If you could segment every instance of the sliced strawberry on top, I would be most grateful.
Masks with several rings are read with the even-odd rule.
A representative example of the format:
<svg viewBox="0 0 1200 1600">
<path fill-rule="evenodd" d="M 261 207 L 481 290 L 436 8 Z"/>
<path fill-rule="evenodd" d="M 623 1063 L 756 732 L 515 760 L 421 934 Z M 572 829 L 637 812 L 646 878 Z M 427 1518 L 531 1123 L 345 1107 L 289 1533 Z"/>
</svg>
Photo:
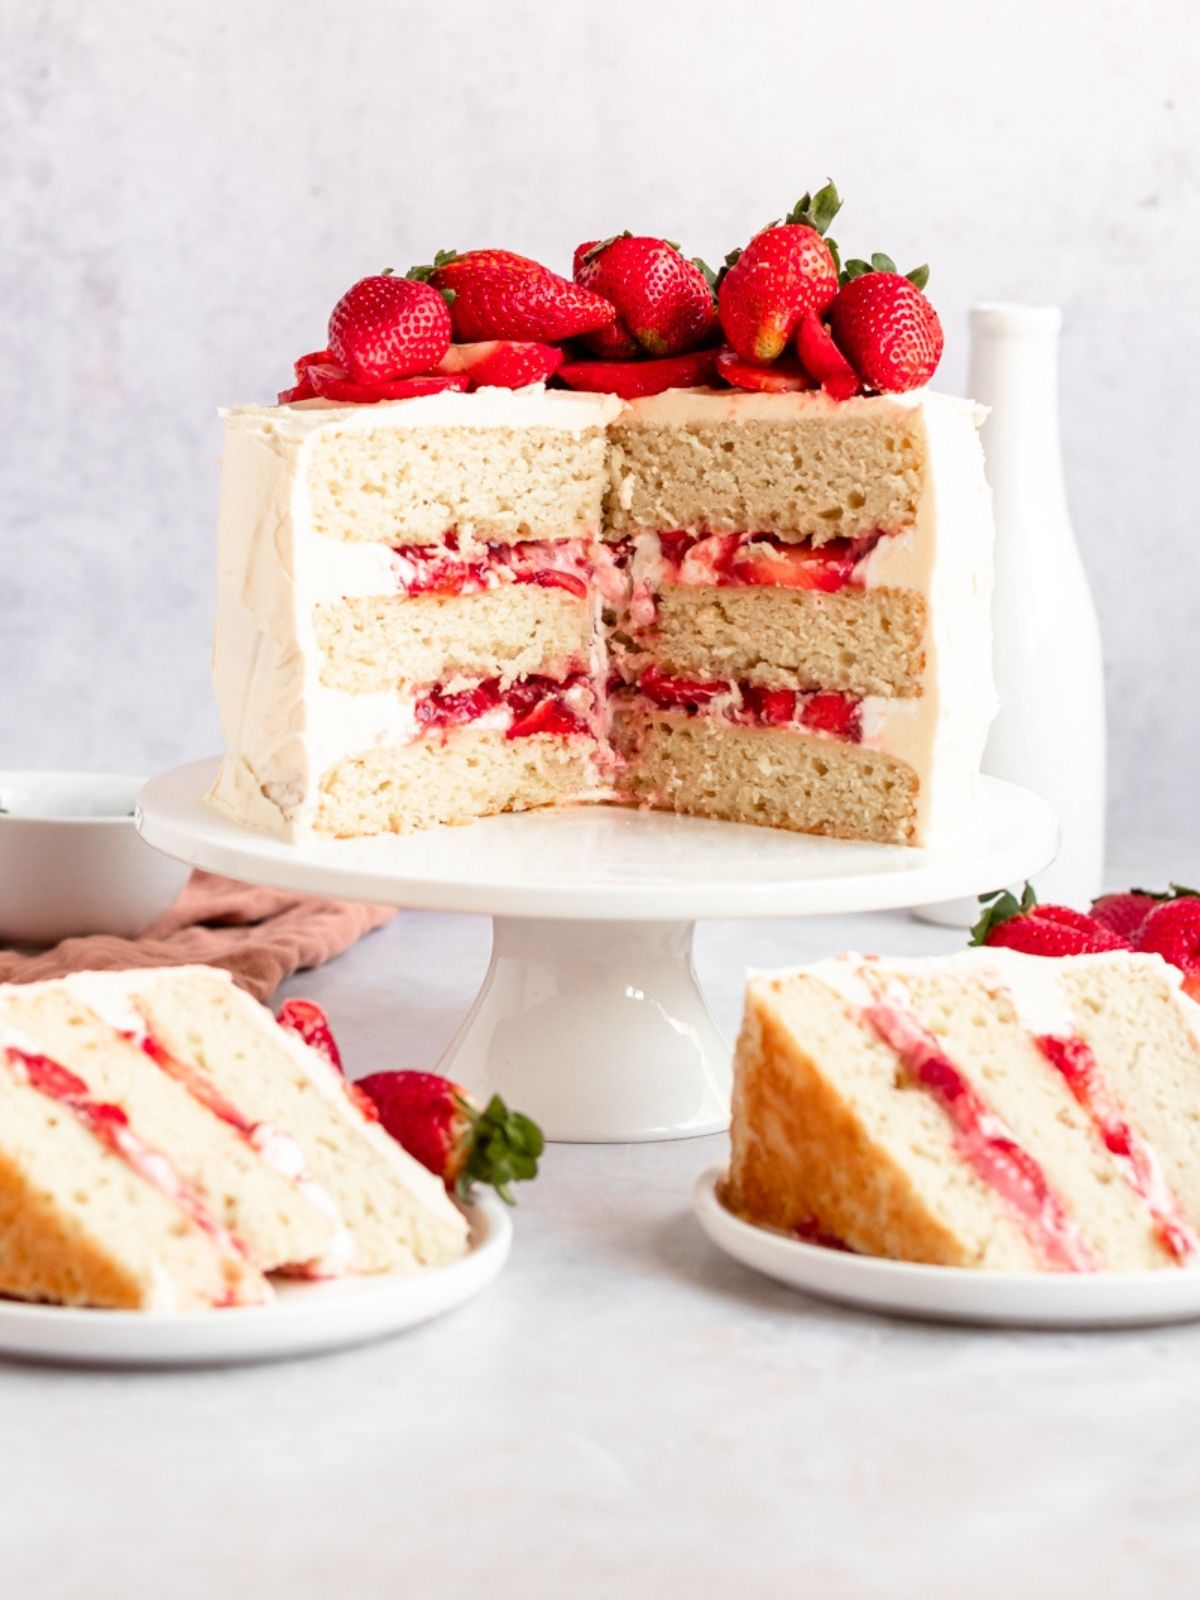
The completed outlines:
<svg viewBox="0 0 1200 1600">
<path fill-rule="evenodd" d="M 858 375 L 834 342 L 832 335 L 817 312 L 810 311 L 800 318 L 796 332 L 796 352 L 802 367 L 832 398 L 840 400 L 847 399 L 860 392 L 862 385 Z"/>
<path fill-rule="evenodd" d="M 744 584 L 789 588 L 830 593 L 839 591 L 851 582 L 856 564 L 854 553 L 837 542 L 840 547 L 831 550 L 828 545 L 816 549 L 805 545 L 776 544 L 763 541 L 742 546 L 734 556 L 730 569 L 731 576 Z"/>
<path fill-rule="evenodd" d="M 532 341 L 490 340 L 474 343 L 452 343 L 437 367 L 439 374 L 465 374 L 472 388 L 489 387 L 517 388 L 546 381 L 564 363 L 564 352 L 557 346 Z"/>
<path fill-rule="evenodd" d="M 815 387 L 814 382 L 797 361 L 784 358 L 767 365 L 742 358 L 735 349 L 727 345 L 716 354 L 716 373 L 732 386 L 745 390 L 775 393 L 807 391 Z"/>
<path fill-rule="evenodd" d="M 277 392 L 277 404 L 285 405 L 317 397 L 317 392 L 313 387 L 306 374 L 294 387 Z"/>
<path fill-rule="evenodd" d="M 628 398 L 653 395 L 670 389 L 704 386 L 713 381 L 716 351 L 706 349 L 678 356 L 629 362 L 610 361 L 570 362 L 559 369 L 556 377 L 572 389 L 593 392 L 605 392 Z"/>
<path fill-rule="evenodd" d="M 296 1035 L 320 1054 L 340 1072 L 344 1070 L 340 1053 L 325 1012 L 316 1002 L 301 998 L 290 998 L 283 1003 L 276 1015 L 276 1022 L 287 1031 Z"/>
<path fill-rule="evenodd" d="M 800 722 L 807 730 L 823 732 L 847 741 L 857 743 L 862 739 L 861 702 L 857 697 L 834 691 L 823 691 L 810 695 L 800 712 Z"/>
<path fill-rule="evenodd" d="M 341 297 L 330 316 L 328 339 L 330 356 L 355 382 L 367 384 L 426 372 L 443 358 L 451 340 L 451 318 L 443 297 L 431 286 L 389 274 L 381 274 L 361 279 Z"/>
<path fill-rule="evenodd" d="M 470 383 L 466 375 L 433 373 L 392 380 L 379 380 L 367 385 L 350 379 L 342 369 L 332 366 L 314 365 L 308 368 L 306 377 L 315 394 L 328 399 L 361 404 L 372 404 L 387 400 L 432 394 L 445 390 L 465 391 Z"/>
<path fill-rule="evenodd" d="M 462 343 L 499 339 L 551 343 L 583 334 L 612 323 L 617 313 L 608 301 L 532 260 L 508 251 L 485 249 L 461 253 L 440 251 L 432 266 L 414 268 L 408 275 L 451 297 L 449 313 L 454 338 Z"/>
</svg>

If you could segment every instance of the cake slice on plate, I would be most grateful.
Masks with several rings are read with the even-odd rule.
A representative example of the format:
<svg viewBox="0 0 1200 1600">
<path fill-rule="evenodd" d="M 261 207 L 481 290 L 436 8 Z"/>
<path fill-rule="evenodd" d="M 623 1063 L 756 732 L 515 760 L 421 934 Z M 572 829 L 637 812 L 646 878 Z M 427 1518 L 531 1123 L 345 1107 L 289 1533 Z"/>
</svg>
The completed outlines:
<svg viewBox="0 0 1200 1600">
<path fill-rule="evenodd" d="M 329 1277 L 353 1273 L 405 1272 L 453 1260 L 465 1251 L 467 1224 L 440 1182 L 382 1130 L 371 1107 L 326 1054 L 280 1024 L 220 970 L 197 967 L 77 975 L 44 983 L 0 986 L 0 1293 L 81 1305 L 163 1309 L 262 1302 L 270 1297 L 269 1272 Z"/>
<path fill-rule="evenodd" d="M 787 972 L 752 975 L 736 1054 L 731 1163 L 723 1198 L 733 1211 L 752 1222 L 875 1256 L 960 1267 L 1078 1272 L 1195 1266 L 1200 1256 L 1200 1008 L 1181 989 L 1181 973 L 1157 956 L 1117 952 L 1052 959 L 988 947 L 944 958 L 904 961 L 846 955 Z"/>
</svg>

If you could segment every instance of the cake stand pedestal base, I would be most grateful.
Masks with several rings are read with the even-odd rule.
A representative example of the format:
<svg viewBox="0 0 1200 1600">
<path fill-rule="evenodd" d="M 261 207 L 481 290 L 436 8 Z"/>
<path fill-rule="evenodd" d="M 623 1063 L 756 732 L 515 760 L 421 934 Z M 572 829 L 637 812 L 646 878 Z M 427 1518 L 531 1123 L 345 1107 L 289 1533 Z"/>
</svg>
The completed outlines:
<svg viewBox="0 0 1200 1600">
<path fill-rule="evenodd" d="M 587 1142 L 657 1140 L 721 1132 L 729 1126 L 730 1049 L 716 1027 L 698 987 L 692 963 L 694 923 L 678 921 L 596 921 L 494 917 L 491 962 L 477 998 L 441 1060 L 438 1070 L 465 1086 L 481 1103 L 495 1091 L 535 1119 L 549 1140 Z"/>
</svg>

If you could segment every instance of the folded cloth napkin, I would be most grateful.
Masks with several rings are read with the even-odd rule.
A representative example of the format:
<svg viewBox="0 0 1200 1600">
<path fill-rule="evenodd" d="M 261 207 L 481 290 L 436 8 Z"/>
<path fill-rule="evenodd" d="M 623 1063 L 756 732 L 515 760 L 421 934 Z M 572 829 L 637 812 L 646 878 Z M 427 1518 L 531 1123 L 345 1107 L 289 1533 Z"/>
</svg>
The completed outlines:
<svg viewBox="0 0 1200 1600">
<path fill-rule="evenodd" d="M 202 963 L 228 969 L 238 983 L 261 1001 L 268 1000 L 282 981 L 296 971 L 316 967 L 338 955 L 364 935 L 395 915 L 394 908 L 314 898 L 245 884 L 195 870 L 172 908 L 134 940 L 101 934 L 70 938 L 47 950 L 30 955 L 0 950 L 0 982 L 33 982 L 83 970 L 112 970 Z"/>
</svg>

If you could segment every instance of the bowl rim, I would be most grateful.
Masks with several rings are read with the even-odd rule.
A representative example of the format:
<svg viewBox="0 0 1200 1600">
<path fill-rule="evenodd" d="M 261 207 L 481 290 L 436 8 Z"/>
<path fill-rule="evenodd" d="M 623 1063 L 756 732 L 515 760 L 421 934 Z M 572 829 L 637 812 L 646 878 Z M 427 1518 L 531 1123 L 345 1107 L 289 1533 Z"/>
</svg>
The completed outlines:
<svg viewBox="0 0 1200 1600">
<path fill-rule="evenodd" d="M 136 813 L 141 791 L 148 780 L 144 775 L 113 772 L 98 772 L 75 769 L 0 769 L 0 792 L 5 786 L 32 785 L 40 781 L 80 780 L 81 789 L 88 783 L 124 783 L 135 789 L 134 811 L 116 815 L 74 816 L 43 812 L 13 812 L 0 809 L 0 827 L 21 824 L 45 828 L 72 827 L 109 827 L 125 825 L 136 826 Z"/>
</svg>

